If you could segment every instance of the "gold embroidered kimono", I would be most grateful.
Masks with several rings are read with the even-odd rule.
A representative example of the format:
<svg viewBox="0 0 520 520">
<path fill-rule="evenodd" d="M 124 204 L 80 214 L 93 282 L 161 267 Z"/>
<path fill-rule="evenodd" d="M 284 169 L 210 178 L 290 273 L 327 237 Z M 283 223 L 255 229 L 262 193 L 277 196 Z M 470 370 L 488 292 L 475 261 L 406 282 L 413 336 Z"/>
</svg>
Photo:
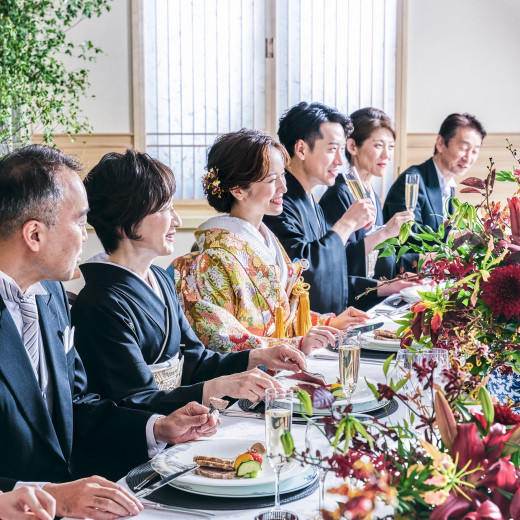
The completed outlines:
<svg viewBox="0 0 520 520">
<path fill-rule="evenodd" d="M 301 338 L 295 335 L 296 313 L 299 297 L 287 294 L 288 287 L 280 288 L 279 265 L 268 265 L 242 237 L 222 228 L 196 232 L 197 241 L 202 247 L 202 252 L 193 253 L 177 258 L 167 270 L 174 278 L 178 294 L 188 320 L 201 341 L 206 347 L 223 353 L 234 351 L 289 343 L 297 347 Z M 275 330 L 275 310 L 277 302 L 282 306 L 287 338 L 281 339 L 272 337 Z M 295 273 L 295 267 L 280 245 L 288 272 L 288 286 L 301 273 Z M 322 315 L 311 312 L 312 325 L 324 325 L 335 315 Z"/>
</svg>

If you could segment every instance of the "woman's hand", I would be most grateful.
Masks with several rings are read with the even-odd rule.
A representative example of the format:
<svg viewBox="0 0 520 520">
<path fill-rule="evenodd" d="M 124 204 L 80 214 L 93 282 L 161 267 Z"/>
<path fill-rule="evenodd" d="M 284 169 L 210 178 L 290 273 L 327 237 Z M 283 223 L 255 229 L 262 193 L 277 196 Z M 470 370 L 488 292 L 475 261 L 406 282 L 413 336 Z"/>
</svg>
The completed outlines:
<svg viewBox="0 0 520 520">
<path fill-rule="evenodd" d="M 344 330 L 356 325 L 364 323 L 364 322 L 371 317 L 366 313 L 351 306 L 349 307 L 339 315 L 334 318 L 330 320 L 329 325 L 337 329 Z"/>
<path fill-rule="evenodd" d="M 298 372 L 306 369 L 306 365 L 305 356 L 298 350 L 287 344 L 282 344 L 274 347 L 254 349 L 250 351 L 248 368 L 253 368 L 259 366 L 264 366 L 269 369 L 276 370 L 289 370 L 294 372 Z"/>
<path fill-rule="evenodd" d="M 0 518 L 7 520 L 50 520 L 54 519 L 56 512 L 56 502 L 52 496 L 37 486 L 24 486 L 6 493 L 0 493 Z"/>
<path fill-rule="evenodd" d="M 330 343 L 335 344 L 335 339 L 334 334 L 339 333 L 338 329 L 330 326 L 313 326 L 303 338 L 301 344 L 300 349 L 305 355 L 309 355 L 315 349 L 325 348 Z"/>
<path fill-rule="evenodd" d="M 203 390 L 203 403 L 209 402 L 209 397 L 222 397 L 226 396 L 237 399 L 244 398 L 254 402 L 259 401 L 263 399 L 267 388 L 276 388 L 279 390 L 284 390 L 279 382 L 263 371 L 257 368 L 251 370 L 219 377 L 205 382 Z"/>
<path fill-rule="evenodd" d="M 385 240 L 392 237 L 397 237 L 400 231 L 401 227 L 404 223 L 415 219 L 414 213 L 407 211 L 403 211 L 394 214 L 389 221 L 385 224 L 384 231 L 386 232 L 386 236 Z"/>
</svg>

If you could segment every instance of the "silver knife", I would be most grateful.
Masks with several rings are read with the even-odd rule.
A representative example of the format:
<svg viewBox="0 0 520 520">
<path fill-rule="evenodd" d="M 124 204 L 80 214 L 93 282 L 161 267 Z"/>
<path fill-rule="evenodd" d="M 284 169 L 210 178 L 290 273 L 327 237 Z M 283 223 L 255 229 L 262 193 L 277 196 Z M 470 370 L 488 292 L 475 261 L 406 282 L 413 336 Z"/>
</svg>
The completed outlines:
<svg viewBox="0 0 520 520">
<path fill-rule="evenodd" d="M 143 489 L 134 494 L 136 498 L 142 498 L 147 496 L 182 475 L 194 470 L 198 466 L 195 464 L 182 470 L 162 479 Z"/>
<path fill-rule="evenodd" d="M 384 322 L 376 322 L 378 323 L 366 324 L 367 325 L 354 326 L 348 329 L 347 332 L 347 336 L 354 334 L 361 333 L 361 334 L 378 329 L 384 325 Z"/>
<path fill-rule="evenodd" d="M 147 502 L 142 504 L 146 508 L 163 511 L 179 512 L 188 515 L 197 516 L 203 518 L 210 519 L 216 515 L 208 511 L 203 511 L 194 509 L 190 509 L 177 506 L 171 506 L 163 504 Z"/>
</svg>

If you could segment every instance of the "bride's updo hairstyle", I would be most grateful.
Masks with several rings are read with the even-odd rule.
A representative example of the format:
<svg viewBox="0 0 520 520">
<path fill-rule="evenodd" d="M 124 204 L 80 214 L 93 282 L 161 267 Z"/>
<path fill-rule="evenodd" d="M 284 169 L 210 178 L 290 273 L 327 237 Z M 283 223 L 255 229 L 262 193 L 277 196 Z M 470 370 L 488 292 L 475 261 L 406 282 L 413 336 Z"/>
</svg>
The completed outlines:
<svg viewBox="0 0 520 520">
<path fill-rule="evenodd" d="M 208 153 L 207 164 L 207 173 L 203 179 L 204 191 L 210 206 L 222 213 L 229 213 L 236 200 L 230 191 L 236 188 L 249 189 L 251 185 L 264 179 L 270 173 L 270 151 L 272 147 L 281 153 L 285 168 L 290 160 L 285 148 L 271 137 L 254 130 L 242 129 L 238 131 L 218 136 Z"/>
</svg>

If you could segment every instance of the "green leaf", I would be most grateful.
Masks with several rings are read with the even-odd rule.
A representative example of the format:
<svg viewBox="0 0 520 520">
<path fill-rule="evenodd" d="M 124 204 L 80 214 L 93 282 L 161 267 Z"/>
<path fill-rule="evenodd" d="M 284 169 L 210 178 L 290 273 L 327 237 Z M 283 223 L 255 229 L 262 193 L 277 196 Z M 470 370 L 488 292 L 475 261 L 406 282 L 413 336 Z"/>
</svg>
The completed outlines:
<svg viewBox="0 0 520 520">
<path fill-rule="evenodd" d="M 365 381 L 368 387 L 369 387 L 373 394 L 376 399 L 379 399 L 380 395 L 375 385 L 366 379 L 365 380 Z"/>
<path fill-rule="evenodd" d="M 313 412 L 312 401 L 310 396 L 308 392 L 300 389 L 297 393 L 297 398 L 299 399 L 301 407 L 302 407 L 305 412 L 308 416 L 312 416 Z"/>
<path fill-rule="evenodd" d="M 483 414 L 486 421 L 488 425 L 488 431 L 494 419 L 494 407 L 490 395 L 488 391 L 485 387 L 481 387 L 478 393 L 478 397 L 481 404 Z"/>
<path fill-rule="evenodd" d="M 400 391 L 408 382 L 408 380 L 406 379 L 401 379 L 393 388 L 393 389 L 396 393 Z"/>
<path fill-rule="evenodd" d="M 387 377 L 388 371 L 393 358 L 394 358 L 394 354 L 390 355 L 385 361 L 383 365 L 383 372 L 385 376 L 386 377 Z"/>
</svg>

